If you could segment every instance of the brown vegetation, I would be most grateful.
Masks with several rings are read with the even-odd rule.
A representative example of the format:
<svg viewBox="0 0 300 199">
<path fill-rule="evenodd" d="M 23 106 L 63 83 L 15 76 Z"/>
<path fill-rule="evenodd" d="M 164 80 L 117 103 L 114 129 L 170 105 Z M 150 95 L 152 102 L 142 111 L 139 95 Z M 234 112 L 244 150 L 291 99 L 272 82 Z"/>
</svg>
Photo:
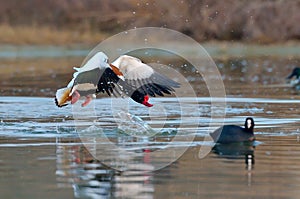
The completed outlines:
<svg viewBox="0 0 300 199">
<path fill-rule="evenodd" d="M 61 30 L 47 26 L 43 26 L 39 27 L 35 26 L 23 26 L 25 25 L 20 26 L 0 25 L 0 43 L 4 44 L 27 45 L 25 44 L 37 45 L 41 44 L 45 45 L 78 44 L 82 43 L 83 44 L 92 44 L 96 41 L 101 41 L 107 37 L 107 35 L 103 33 L 99 32 L 94 32 L 89 30 L 85 31 L 70 30 L 68 29 Z"/>
<path fill-rule="evenodd" d="M 173 0 L 169 1 L 161 0 L 100 0 L 34 0 L 28 1 L 12 0 L 8 1 L 4 0 L 0 0 L 0 23 L 2 24 L 0 34 L 0 42 L 21 43 L 67 43 L 77 43 L 81 41 L 88 43 L 102 39 L 107 35 L 116 33 L 136 27 L 152 26 L 169 28 L 177 30 L 189 35 L 199 41 L 216 39 L 219 40 L 236 40 L 262 42 L 272 42 L 283 41 L 300 38 L 300 0 L 291 1 L 273 0 L 255 0 L 251 1 L 241 0 L 229 0 L 225 1 L 211 0 Z M 32 27 L 32 33 L 29 32 Z M 14 33 L 10 34 L 9 31 Z"/>
</svg>

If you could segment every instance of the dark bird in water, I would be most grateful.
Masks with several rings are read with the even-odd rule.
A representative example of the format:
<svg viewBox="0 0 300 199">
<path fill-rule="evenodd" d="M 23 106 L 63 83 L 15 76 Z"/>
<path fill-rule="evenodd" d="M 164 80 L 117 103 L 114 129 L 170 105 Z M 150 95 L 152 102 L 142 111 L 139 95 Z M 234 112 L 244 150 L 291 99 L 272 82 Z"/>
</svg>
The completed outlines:
<svg viewBox="0 0 300 199">
<path fill-rule="evenodd" d="M 109 65 L 108 58 L 103 52 L 98 52 L 91 58 L 80 68 L 73 68 L 77 71 L 73 74 L 73 78 L 66 87 L 57 90 L 55 100 L 57 106 L 60 107 L 76 103 L 80 97 L 84 96 L 86 100 L 82 103 L 82 107 L 88 105 L 92 99 L 96 97 L 96 94 L 105 93 L 109 96 L 123 97 L 128 96 L 135 101 L 148 107 L 154 106 L 148 102 L 149 96 L 153 97 L 158 96 L 164 96 L 164 94 L 171 94 L 175 92 L 174 88 L 179 88 L 180 84 L 161 74 L 157 73 L 154 69 L 137 58 L 126 55 L 122 55 Z"/>
<path fill-rule="evenodd" d="M 255 140 L 254 131 L 254 126 L 255 126 L 253 118 L 249 117 L 247 119 L 246 117 L 244 128 L 239 126 L 233 125 L 225 125 L 217 129 L 217 130 L 210 134 L 213 139 L 216 143 L 229 143 L 238 142 L 253 141 Z"/>
<path fill-rule="evenodd" d="M 295 89 L 300 90 L 300 69 L 299 67 L 295 67 L 290 75 L 286 78 L 289 82 L 288 83 L 292 85 Z"/>
</svg>

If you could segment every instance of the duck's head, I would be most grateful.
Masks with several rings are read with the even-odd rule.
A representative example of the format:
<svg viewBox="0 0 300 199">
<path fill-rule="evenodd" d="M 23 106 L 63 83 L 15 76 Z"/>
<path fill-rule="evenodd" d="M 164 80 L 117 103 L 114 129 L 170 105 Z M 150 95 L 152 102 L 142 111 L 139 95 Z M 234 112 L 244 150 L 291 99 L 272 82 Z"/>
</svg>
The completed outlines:
<svg viewBox="0 0 300 199">
<path fill-rule="evenodd" d="M 288 79 L 292 79 L 294 76 L 298 79 L 300 76 L 300 68 L 299 67 L 295 67 L 292 72 L 287 78 Z"/>
<path fill-rule="evenodd" d="M 247 119 L 246 117 L 245 124 L 245 128 L 246 130 L 250 130 L 253 131 L 255 124 L 254 123 L 254 119 L 250 117 L 248 117 Z"/>
</svg>

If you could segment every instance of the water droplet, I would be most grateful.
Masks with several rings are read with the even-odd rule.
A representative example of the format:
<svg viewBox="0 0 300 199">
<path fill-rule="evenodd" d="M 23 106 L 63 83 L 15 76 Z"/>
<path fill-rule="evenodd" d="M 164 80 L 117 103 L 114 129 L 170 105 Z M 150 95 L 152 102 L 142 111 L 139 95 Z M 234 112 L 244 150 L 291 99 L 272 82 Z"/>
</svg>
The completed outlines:
<svg viewBox="0 0 300 199">
<path fill-rule="evenodd" d="M 270 68 L 265 69 L 268 70 L 266 71 L 270 73 L 273 72 L 273 68 L 270 67 Z"/>
</svg>

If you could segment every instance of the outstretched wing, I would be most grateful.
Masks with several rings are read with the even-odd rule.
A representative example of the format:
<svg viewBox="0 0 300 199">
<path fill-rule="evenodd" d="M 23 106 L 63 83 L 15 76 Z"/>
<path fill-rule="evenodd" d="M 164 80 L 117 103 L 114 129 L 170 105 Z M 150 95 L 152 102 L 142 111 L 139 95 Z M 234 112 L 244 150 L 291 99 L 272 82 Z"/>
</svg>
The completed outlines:
<svg viewBox="0 0 300 199">
<path fill-rule="evenodd" d="M 106 93 L 110 96 L 113 92 L 113 90 L 117 85 L 119 78 L 113 71 L 111 68 L 99 69 L 101 68 L 96 68 L 94 69 L 89 71 L 85 71 L 80 73 L 74 78 L 74 82 L 72 88 L 72 90 L 76 90 L 83 95 L 94 94 L 101 93 L 99 92 Z"/>
<path fill-rule="evenodd" d="M 181 85 L 165 76 L 154 71 L 149 65 L 142 63 L 142 61 L 136 58 L 126 55 L 122 55 L 110 65 L 116 66 L 122 73 L 126 83 L 130 85 L 140 92 L 155 97 L 156 95 L 160 96 L 164 96 L 164 94 L 170 94 L 175 91 L 174 88 L 177 88 Z"/>
</svg>

